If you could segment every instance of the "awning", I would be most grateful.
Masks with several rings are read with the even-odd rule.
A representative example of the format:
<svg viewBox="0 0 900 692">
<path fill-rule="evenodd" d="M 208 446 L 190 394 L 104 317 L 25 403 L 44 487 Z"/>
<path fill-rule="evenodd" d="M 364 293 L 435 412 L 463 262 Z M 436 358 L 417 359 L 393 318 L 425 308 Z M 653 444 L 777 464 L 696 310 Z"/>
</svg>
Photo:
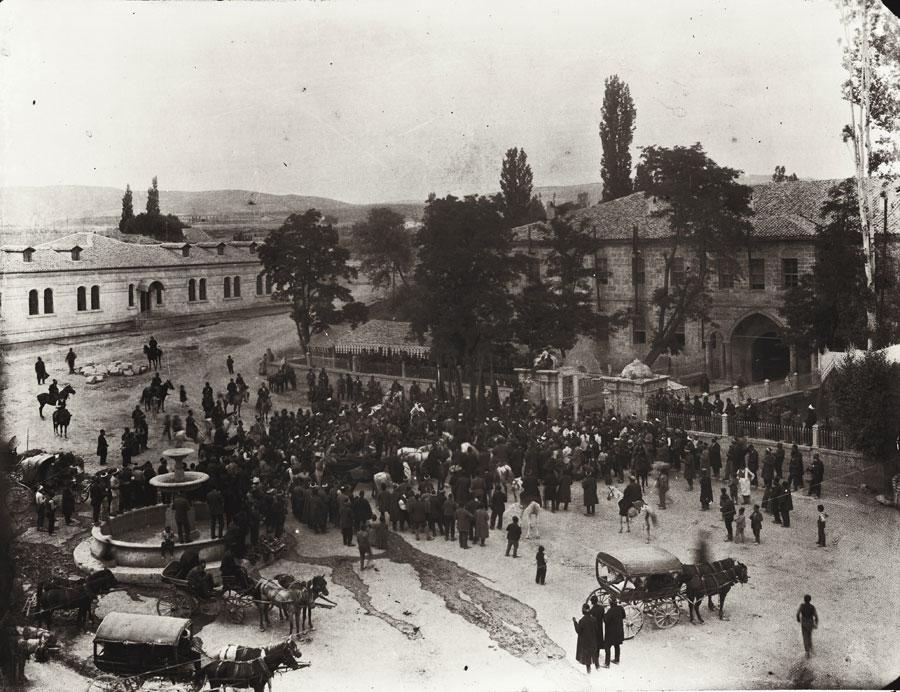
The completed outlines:
<svg viewBox="0 0 900 692">
<path fill-rule="evenodd" d="M 125 642 L 164 645 L 175 645 L 186 629 L 190 632 L 191 620 L 161 616 L 129 613 L 111 612 L 105 616 L 95 634 L 95 641 L 110 642 Z"/>
<path fill-rule="evenodd" d="M 646 546 L 625 546 L 616 549 L 615 555 L 599 552 L 596 559 L 598 564 L 603 564 L 627 576 L 641 576 L 682 570 L 682 563 L 674 555 L 663 549 L 648 545 Z"/>
</svg>

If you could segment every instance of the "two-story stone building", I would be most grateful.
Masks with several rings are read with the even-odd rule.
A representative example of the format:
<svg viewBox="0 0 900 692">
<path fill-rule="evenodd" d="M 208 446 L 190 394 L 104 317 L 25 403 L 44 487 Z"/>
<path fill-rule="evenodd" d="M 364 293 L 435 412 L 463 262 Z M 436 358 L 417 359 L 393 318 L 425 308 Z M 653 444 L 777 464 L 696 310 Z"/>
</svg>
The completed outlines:
<svg viewBox="0 0 900 692">
<path fill-rule="evenodd" d="M 704 371 L 712 378 L 733 382 L 742 377 L 746 382 L 783 378 L 790 372 L 807 373 L 817 367 L 817 354 L 809 348 L 787 346 L 783 338 L 785 324 L 779 314 L 785 289 L 796 285 L 801 275 L 811 272 L 815 259 L 814 239 L 817 227 L 825 222 L 819 210 L 835 180 L 774 183 L 753 187 L 752 238 L 747 247 L 735 248 L 736 263 L 717 262 L 710 285 L 712 300 L 709 322 L 687 322 L 683 328 L 683 352 L 677 356 L 660 356 L 653 369 L 676 374 Z M 644 193 L 636 193 L 616 200 L 571 212 L 572 221 L 600 240 L 592 288 L 600 311 L 606 314 L 629 310 L 635 314 L 631 324 L 610 334 L 608 339 L 591 343 L 587 349 L 596 364 L 617 371 L 632 360 L 646 356 L 656 311 L 652 303 L 653 292 L 663 284 L 665 255 L 672 250 L 668 219 L 653 214 L 661 203 Z M 547 249 L 538 223 L 516 229 L 517 247 L 535 258 L 535 266 L 543 273 Z M 890 200 L 888 231 L 892 244 L 899 216 L 897 199 Z M 673 279 L 683 267 L 690 267 L 692 256 L 677 257 Z M 883 201 L 873 194 L 874 208 L 880 210 Z M 585 343 L 578 347 L 584 355 Z"/>
<path fill-rule="evenodd" d="M 267 278 L 256 252 L 257 244 L 249 241 L 147 244 L 128 243 L 94 233 L 80 232 L 34 246 L 0 246 L 0 343 L 11 343 L 105 332 L 137 326 L 142 320 L 170 320 L 231 313 L 247 310 L 280 309 L 271 301 L 272 283 Z"/>
</svg>

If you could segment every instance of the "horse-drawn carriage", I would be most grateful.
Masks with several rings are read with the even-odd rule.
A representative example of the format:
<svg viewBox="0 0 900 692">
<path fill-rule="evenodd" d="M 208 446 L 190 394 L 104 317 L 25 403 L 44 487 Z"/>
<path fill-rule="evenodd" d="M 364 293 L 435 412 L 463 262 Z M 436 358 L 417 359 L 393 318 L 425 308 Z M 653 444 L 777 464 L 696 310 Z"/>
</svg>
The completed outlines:
<svg viewBox="0 0 900 692">
<path fill-rule="evenodd" d="M 88 498 L 91 482 L 91 478 L 84 475 L 84 460 L 69 452 L 55 453 L 45 453 L 40 450 L 31 450 L 22 455 L 16 469 L 17 480 L 34 493 L 40 486 L 51 487 L 58 490 L 68 484 L 72 484 L 76 503 L 84 502 Z"/>
<path fill-rule="evenodd" d="M 624 623 L 625 639 L 631 639 L 642 629 L 645 617 L 650 617 L 660 629 L 668 629 L 679 621 L 683 601 L 681 576 L 683 565 L 674 555 L 660 548 L 643 545 L 618 548 L 615 556 L 602 552 L 597 554 L 595 562 L 596 579 L 599 585 L 588 597 L 596 595 L 604 607 L 609 605 L 610 598 L 615 598 L 624 608 L 626 616 Z"/>
<path fill-rule="evenodd" d="M 201 598 L 194 591 L 186 578 L 181 576 L 181 562 L 172 560 L 163 570 L 162 581 L 174 587 L 158 599 L 156 608 L 158 615 L 179 618 L 187 618 L 199 614 L 215 617 L 223 610 L 227 611 L 228 618 L 235 623 L 242 623 L 245 618 L 245 608 L 253 604 L 253 586 L 248 584 L 239 584 L 236 580 L 226 577 L 220 587 L 214 588 L 209 598 Z"/>
<path fill-rule="evenodd" d="M 663 549 L 648 545 L 637 544 L 618 548 L 615 555 L 599 551 L 594 562 L 598 586 L 588 597 L 597 596 L 601 605 L 608 606 L 611 598 L 615 598 L 625 610 L 624 630 L 626 639 L 633 638 L 642 628 L 645 620 L 650 617 L 659 629 L 669 629 L 680 621 L 682 608 L 687 604 L 692 622 L 696 611 L 699 622 L 703 622 L 699 609 L 704 597 L 708 598 L 709 607 L 713 610 L 712 595 L 719 595 L 719 615 L 721 619 L 725 597 L 733 584 L 748 582 L 747 566 L 730 558 L 724 560 L 693 565 L 682 564 L 677 557 Z"/>
<path fill-rule="evenodd" d="M 93 643 L 93 663 L 103 674 L 91 680 L 88 691 L 129 692 L 143 688 L 170 689 L 177 683 L 191 683 L 201 670 L 202 642 L 192 634 L 192 622 L 188 619 L 128 613 L 111 612 L 105 617 L 96 631 Z"/>
</svg>

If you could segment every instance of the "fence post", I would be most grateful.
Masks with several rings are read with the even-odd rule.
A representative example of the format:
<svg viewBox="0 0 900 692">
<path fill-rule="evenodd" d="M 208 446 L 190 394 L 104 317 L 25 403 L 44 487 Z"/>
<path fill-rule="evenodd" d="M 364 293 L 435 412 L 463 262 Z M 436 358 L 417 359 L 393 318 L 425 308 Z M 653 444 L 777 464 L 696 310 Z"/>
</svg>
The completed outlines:
<svg viewBox="0 0 900 692">
<path fill-rule="evenodd" d="M 356 372 L 357 370 L 357 355 L 352 353 L 351 358 L 351 372 Z"/>
<path fill-rule="evenodd" d="M 795 389 L 800 389 L 800 385 L 799 376 L 797 372 L 794 372 L 793 375 L 792 379 L 792 383 Z"/>
<path fill-rule="evenodd" d="M 818 422 L 812 426 L 812 448 L 819 448 L 819 427 Z"/>
<path fill-rule="evenodd" d="M 764 380 L 764 388 L 765 396 L 770 398 L 771 394 L 770 381 L 768 378 Z"/>
<path fill-rule="evenodd" d="M 721 426 L 721 435 L 726 438 L 729 437 L 728 414 L 723 412 L 721 420 L 722 425 Z"/>
<path fill-rule="evenodd" d="M 405 359 L 401 359 L 401 378 L 406 378 L 406 363 Z"/>
</svg>

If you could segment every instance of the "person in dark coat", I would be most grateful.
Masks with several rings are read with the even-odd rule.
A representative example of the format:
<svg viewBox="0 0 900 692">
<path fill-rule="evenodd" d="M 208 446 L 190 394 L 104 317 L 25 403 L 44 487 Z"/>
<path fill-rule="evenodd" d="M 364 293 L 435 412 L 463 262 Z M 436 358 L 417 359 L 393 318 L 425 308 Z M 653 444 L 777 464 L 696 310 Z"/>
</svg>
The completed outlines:
<svg viewBox="0 0 900 692">
<path fill-rule="evenodd" d="M 576 660 L 586 666 L 586 671 L 590 673 L 592 664 L 599 670 L 599 651 L 597 637 L 597 625 L 595 619 L 591 616 L 589 606 L 585 603 L 582 607 L 582 616 L 580 620 L 572 617 L 574 628 L 577 634 L 576 655 Z"/>
<path fill-rule="evenodd" d="M 605 651 L 605 662 L 604 667 L 609 667 L 610 661 L 610 652 L 613 648 L 615 652 L 615 657 L 612 662 L 616 664 L 620 663 L 620 647 L 624 640 L 624 622 L 626 615 L 623 607 L 618 604 L 617 599 L 613 597 L 610 600 L 610 604 L 604 615 L 604 638 L 603 643 Z"/>
<path fill-rule="evenodd" d="M 712 481 L 707 470 L 700 476 L 700 494 L 701 510 L 706 511 L 709 509 L 709 505 L 713 500 Z"/>
<path fill-rule="evenodd" d="M 468 549 L 468 539 L 470 530 L 475 517 L 471 512 L 467 510 L 465 506 L 459 505 L 456 511 L 456 517 L 459 539 L 459 544 L 461 548 Z"/>
<path fill-rule="evenodd" d="M 38 385 L 43 385 L 48 377 L 48 375 L 45 364 L 41 357 L 38 357 L 34 367 L 37 379 Z"/>
<path fill-rule="evenodd" d="M 599 660 L 599 651 L 604 645 L 604 636 L 603 632 L 605 609 L 603 605 L 599 603 L 599 599 L 596 595 L 592 595 L 590 599 L 590 613 L 596 623 L 597 651 L 597 660 Z"/>
<path fill-rule="evenodd" d="M 102 466 L 107 464 L 108 444 L 105 435 L 105 430 L 101 429 L 98 436 L 96 453 L 99 458 L 99 464 Z"/>
<path fill-rule="evenodd" d="M 65 523 L 67 526 L 72 524 L 72 516 L 75 510 L 75 498 L 71 484 L 67 483 L 63 488 L 61 498 L 61 507 Z"/>
<path fill-rule="evenodd" d="M 568 505 L 571 501 L 571 494 L 572 476 L 568 470 L 563 470 L 559 477 L 559 480 L 557 488 L 557 499 L 558 505 L 562 505 L 564 511 L 568 511 Z"/>
<path fill-rule="evenodd" d="M 501 485 L 498 484 L 493 491 L 490 502 L 491 509 L 490 520 L 490 529 L 494 529 L 496 524 L 497 530 L 502 530 L 503 516 L 505 511 L 506 495 Z"/>
<path fill-rule="evenodd" d="M 191 526 L 190 527 L 189 516 L 190 502 L 184 495 L 180 494 L 173 500 L 173 508 L 175 516 L 175 520 L 180 543 L 190 542 Z"/>
<path fill-rule="evenodd" d="M 709 464 L 715 478 L 719 478 L 722 465 L 721 447 L 720 447 L 717 436 L 708 448 L 709 454 Z"/>
<path fill-rule="evenodd" d="M 789 513 L 793 510 L 792 493 L 788 481 L 784 481 L 783 483 L 778 505 L 780 511 L 782 527 L 790 527 L 790 518 Z"/>
<path fill-rule="evenodd" d="M 735 513 L 735 504 L 728 492 L 726 488 L 722 488 L 719 500 L 720 510 L 727 532 L 726 541 L 733 541 L 733 524 Z"/>
<path fill-rule="evenodd" d="M 583 495 L 583 503 L 586 508 L 586 515 L 595 515 L 595 507 L 598 502 L 597 489 L 597 482 L 591 470 L 582 481 Z"/>
<path fill-rule="evenodd" d="M 518 518 L 514 516 L 511 522 L 506 528 L 507 534 L 507 546 L 505 555 L 509 556 L 511 548 L 513 551 L 513 557 L 516 558 L 522 531 Z"/>
<path fill-rule="evenodd" d="M 213 539 L 217 538 L 217 526 L 218 528 L 218 538 L 224 537 L 224 499 L 220 490 L 214 486 L 209 491 L 206 496 L 207 507 L 208 506 L 211 537 Z"/>
<path fill-rule="evenodd" d="M 686 449 L 683 454 L 683 475 L 686 482 L 687 482 L 689 491 L 693 491 L 693 484 L 696 472 L 695 455 L 693 449 Z"/>
<path fill-rule="evenodd" d="M 811 476 L 808 494 L 810 496 L 815 494 L 817 498 L 821 498 L 821 487 L 824 477 L 824 465 L 820 458 L 819 454 L 815 452 L 810 468 Z"/>
</svg>

